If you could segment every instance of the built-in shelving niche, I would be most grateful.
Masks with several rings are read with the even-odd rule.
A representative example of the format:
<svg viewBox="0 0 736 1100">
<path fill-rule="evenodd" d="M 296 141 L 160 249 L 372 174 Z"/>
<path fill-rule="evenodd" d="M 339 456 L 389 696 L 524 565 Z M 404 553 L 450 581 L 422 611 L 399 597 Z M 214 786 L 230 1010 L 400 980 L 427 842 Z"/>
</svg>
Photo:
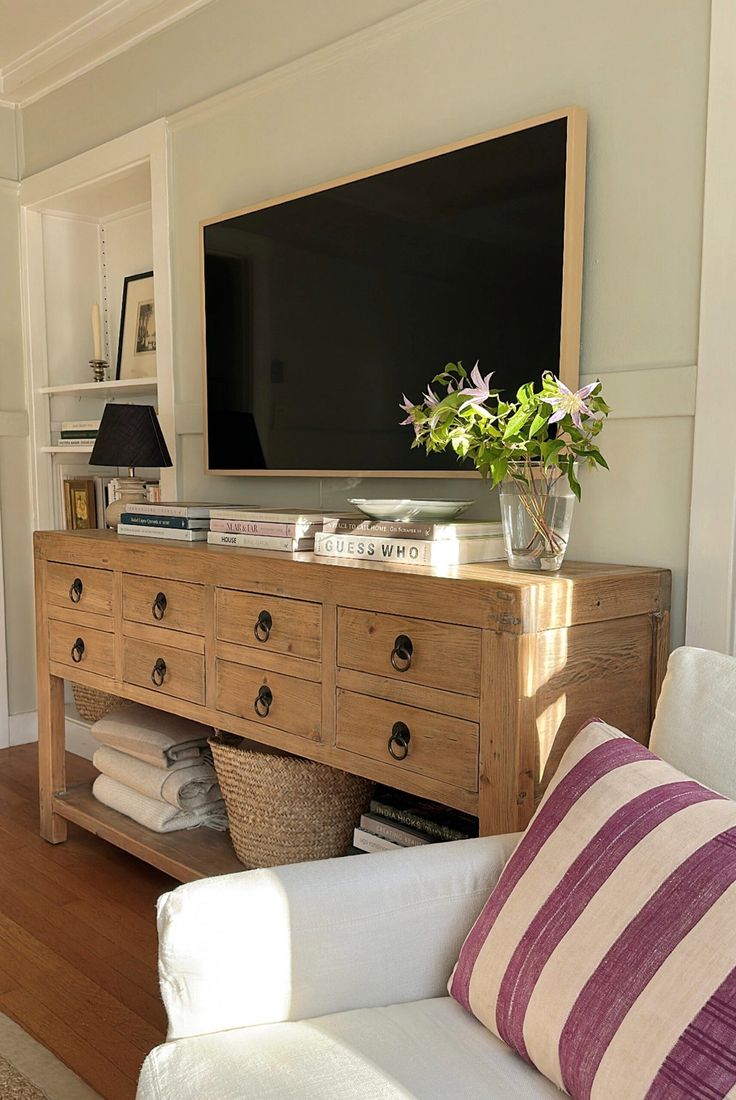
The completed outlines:
<svg viewBox="0 0 736 1100">
<path fill-rule="evenodd" d="M 131 401 L 156 405 L 172 458 L 176 456 L 173 393 L 166 128 L 163 122 L 150 125 L 28 179 L 21 186 L 21 204 L 24 280 L 24 302 L 34 490 L 34 526 L 44 528 L 64 527 L 62 477 L 116 473 L 88 466 L 89 447 L 62 447 L 57 444 L 62 421 L 99 418 L 107 401 Z M 156 377 L 115 381 L 124 276 L 154 270 L 157 336 Z M 90 310 L 96 301 L 100 306 L 103 354 L 110 366 L 106 383 L 94 384 L 89 364 L 93 351 Z M 176 468 L 161 473 L 163 494 L 169 499 L 176 499 Z"/>
</svg>

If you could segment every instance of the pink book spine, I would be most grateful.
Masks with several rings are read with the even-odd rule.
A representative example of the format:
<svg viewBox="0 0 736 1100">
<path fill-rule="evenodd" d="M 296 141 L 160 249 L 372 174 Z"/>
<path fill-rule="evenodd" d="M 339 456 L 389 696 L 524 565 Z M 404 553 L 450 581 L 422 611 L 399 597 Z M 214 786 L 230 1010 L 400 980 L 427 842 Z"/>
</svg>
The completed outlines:
<svg viewBox="0 0 736 1100">
<path fill-rule="evenodd" d="M 212 519 L 210 523 L 211 530 L 220 532 L 244 534 L 253 534 L 280 537 L 296 537 L 296 527 L 295 523 L 240 520 Z"/>
</svg>

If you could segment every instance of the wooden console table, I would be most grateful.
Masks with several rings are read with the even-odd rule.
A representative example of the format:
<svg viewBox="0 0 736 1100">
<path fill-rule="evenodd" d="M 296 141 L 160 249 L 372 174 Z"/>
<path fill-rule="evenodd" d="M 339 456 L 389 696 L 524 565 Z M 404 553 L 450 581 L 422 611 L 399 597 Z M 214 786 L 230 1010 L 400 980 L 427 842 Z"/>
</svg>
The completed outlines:
<svg viewBox="0 0 736 1100">
<path fill-rule="evenodd" d="M 185 881 L 241 868 L 225 836 L 205 829 L 158 836 L 95 801 L 89 787 L 66 790 L 64 759 L 64 680 L 85 684 L 352 772 L 478 815 L 481 835 L 524 828 L 566 745 L 586 718 L 597 714 L 640 740 L 646 740 L 668 655 L 670 574 L 659 569 L 571 563 L 556 575 L 517 572 L 497 563 L 443 568 L 328 562 L 324 558 L 137 538 L 97 531 L 35 534 L 41 834 L 52 843 L 64 841 L 69 819 Z"/>
</svg>

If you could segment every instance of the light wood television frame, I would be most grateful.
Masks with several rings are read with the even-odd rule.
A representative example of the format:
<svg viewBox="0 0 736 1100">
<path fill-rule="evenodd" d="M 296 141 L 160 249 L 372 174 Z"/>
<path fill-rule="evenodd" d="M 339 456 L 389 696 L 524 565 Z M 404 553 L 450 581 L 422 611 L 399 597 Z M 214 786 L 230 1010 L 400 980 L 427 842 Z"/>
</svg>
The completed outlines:
<svg viewBox="0 0 736 1100">
<path fill-rule="evenodd" d="M 205 295 L 204 290 L 204 228 L 235 217 L 324 191 L 477 144 L 561 119 L 567 120 L 563 257 L 559 377 L 571 388 L 576 388 L 579 374 L 586 161 L 587 113 L 582 107 L 570 106 L 478 134 L 416 154 L 238 209 L 201 221 L 199 225 L 201 334 L 204 432 L 204 466 L 206 474 L 225 476 L 311 477 L 454 478 L 479 477 L 479 473 L 470 469 L 446 470 L 301 470 L 249 469 L 233 470 L 211 469 L 209 460 Z"/>
</svg>

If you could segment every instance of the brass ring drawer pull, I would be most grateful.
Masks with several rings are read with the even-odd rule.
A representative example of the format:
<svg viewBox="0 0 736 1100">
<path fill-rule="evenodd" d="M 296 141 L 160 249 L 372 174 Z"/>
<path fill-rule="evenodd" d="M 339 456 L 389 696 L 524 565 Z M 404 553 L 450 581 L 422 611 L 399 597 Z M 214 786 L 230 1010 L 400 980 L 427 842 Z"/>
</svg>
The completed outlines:
<svg viewBox="0 0 736 1100">
<path fill-rule="evenodd" d="M 259 717 L 264 717 L 268 716 L 273 700 L 273 692 L 265 685 L 261 685 L 254 703 L 254 707 L 255 711 Z"/>
<path fill-rule="evenodd" d="M 399 672 L 405 672 L 409 670 L 412 662 L 413 648 L 413 644 L 409 636 L 401 634 L 396 637 L 390 657 L 390 661 L 393 668 Z"/>
<path fill-rule="evenodd" d="M 71 656 L 74 663 L 81 663 L 85 650 L 85 645 L 84 640 L 79 636 L 75 641 L 71 649 Z"/>
<path fill-rule="evenodd" d="M 389 753 L 395 760 L 400 761 L 407 757 L 409 750 L 409 744 L 411 737 L 410 731 L 408 727 L 405 723 L 399 721 L 393 725 L 391 735 L 388 741 L 388 749 Z"/>
<path fill-rule="evenodd" d="M 268 641 L 273 623 L 271 614 L 266 610 L 262 610 L 259 614 L 254 627 L 254 636 L 259 642 L 264 643 Z"/>
<path fill-rule="evenodd" d="M 162 592 L 158 592 L 152 604 L 152 614 L 154 619 L 158 621 L 162 621 L 167 608 L 167 596 Z"/>
<path fill-rule="evenodd" d="M 80 602 L 83 592 L 83 583 L 80 577 L 76 577 L 73 581 L 69 589 L 69 597 L 71 601 L 76 604 Z"/>
<path fill-rule="evenodd" d="M 163 685 L 166 676 L 167 668 L 165 661 L 159 657 L 154 664 L 151 674 L 151 680 L 155 687 L 160 687 Z"/>
</svg>

